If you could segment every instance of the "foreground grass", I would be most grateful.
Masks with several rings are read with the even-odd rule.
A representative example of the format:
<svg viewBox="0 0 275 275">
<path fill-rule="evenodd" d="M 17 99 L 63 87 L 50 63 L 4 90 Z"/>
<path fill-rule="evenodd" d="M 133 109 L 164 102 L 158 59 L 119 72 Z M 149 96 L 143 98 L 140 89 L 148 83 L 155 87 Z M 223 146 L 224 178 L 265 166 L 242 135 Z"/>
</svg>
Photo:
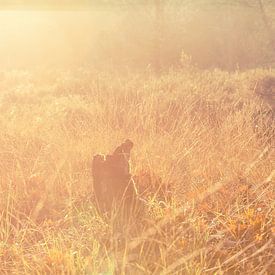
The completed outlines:
<svg viewBox="0 0 275 275">
<path fill-rule="evenodd" d="M 274 257 L 273 249 L 274 227 L 274 153 L 264 130 L 258 134 L 254 131 L 253 116 L 266 105 L 254 93 L 257 82 L 267 75 L 274 75 L 274 72 L 260 70 L 243 73 L 207 72 L 173 72 L 157 77 L 150 73 L 124 76 L 113 74 L 104 75 L 80 70 L 73 72 L 1 72 L 0 77 L 0 122 L 1 126 L 0 139 L 0 274 L 6 274 L 231 274 L 271 274 Z M 93 155 L 100 152 L 109 153 L 126 138 L 131 138 L 135 144 L 132 160 L 132 172 L 147 203 L 142 216 L 137 222 L 123 221 L 118 217 L 99 214 L 93 204 L 91 161 Z"/>
</svg>

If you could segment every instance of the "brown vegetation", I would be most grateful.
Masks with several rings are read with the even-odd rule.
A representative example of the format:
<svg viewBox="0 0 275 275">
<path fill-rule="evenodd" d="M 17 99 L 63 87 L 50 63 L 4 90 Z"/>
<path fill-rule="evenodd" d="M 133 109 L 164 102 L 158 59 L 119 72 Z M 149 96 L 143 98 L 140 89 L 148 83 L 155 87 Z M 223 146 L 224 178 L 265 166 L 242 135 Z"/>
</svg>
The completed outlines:
<svg viewBox="0 0 275 275">
<path fill-rule="evenodd" d="M 254 116 L 259 108 L 269 108 L 267 102 L 255 95 L 255 83 L 260 79 L 274 76 L 274 72 L 262 70 L 229 73 L 220 71 L 202 71 L 194 69 L 190 71 L 173 71 L 157 76 L 149 72 L 131 75 L 97 74 L 84 70 L 69 72 L 35 72 L 6 71 L 1 74 L 0 125 L 0 274 L 97 274 L 101 273 L 140 274 L 260 274 L 272 274 L 274 230 L 274 150 L 268 143 L 270 137 L 267 131 L 260 136 L 254 130 Z M 134 221 L 119 219 L 115 206 L 109 215 L 99 212 L 95 206 L 92 185 L 94 179 L 96 195 L 101 202 L 112 202 L 112 195 L 121 196 L 116 188 L 109 189 L 119 178 L 124 183 L 130 179 L 132 174 L 143 201 L 144 214 Z M 130 137 L 136 145 L 131 152 L 131 171 L 129 167 L 129 155 L 132 144 L 128 141 L 108 156 L 97 155 L 94 159 L 94 174 L 92 174 L 92 156 L 116 147 L 125 137 Z M 97 190 L 98 184 L 108 184 L 106 193 Z"/>
</svg>

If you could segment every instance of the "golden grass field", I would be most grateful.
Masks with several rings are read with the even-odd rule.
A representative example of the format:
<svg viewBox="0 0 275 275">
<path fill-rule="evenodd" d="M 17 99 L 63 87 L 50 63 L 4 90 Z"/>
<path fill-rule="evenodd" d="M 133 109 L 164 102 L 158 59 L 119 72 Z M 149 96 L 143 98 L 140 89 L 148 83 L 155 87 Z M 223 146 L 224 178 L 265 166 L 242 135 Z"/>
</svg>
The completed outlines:
<svg viewBox="0 0 275 275">
<path fill-rule="evenodd" d="M 17 71 L 7 70 L 0 73 L 0 122 L 1 126 L 0 139 L 0 274 L 274 274 L 274 152 L 267 133 L 260 129 L 260 133 L 255 133 L 253 119 L 256 113 L 267 107 L 265 102 L 255 95 L 256 84 L 267 76 L 275 76 L 275 71 L 257 70 L 243 72 L 201 71 L 193 68 L 189 70 L 170 71 L 158 76 L 149 71 L 140 74 L 98 73 L 84 70 L 64 71 Z M 149 190 L 143 196 L 147 202 L 143 213 L 134 223 L 126 222 L 114 215 L 110 217 L 100 213 L 95 209 L 92 185 L 91 162 L 94 154 L 110 152 L 126 138 L 130 138 L 134 143 L 131 166 L 139 188 L 149 185 Z M 170 191 L 158 195 L 158 189 Z"/>
</svg>

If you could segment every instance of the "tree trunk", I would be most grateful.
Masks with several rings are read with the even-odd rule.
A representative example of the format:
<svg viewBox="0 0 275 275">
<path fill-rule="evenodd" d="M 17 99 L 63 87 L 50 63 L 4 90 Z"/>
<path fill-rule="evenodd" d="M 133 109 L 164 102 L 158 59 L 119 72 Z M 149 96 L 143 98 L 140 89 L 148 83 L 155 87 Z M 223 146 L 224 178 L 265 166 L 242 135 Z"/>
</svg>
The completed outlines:
<svg viewBox="0 0 275 275">
<path fill-rule="evenodd" d="M 258 0 L 258 2 L 261 14 L 262 20 L 265 26 L 267 33 L 269 37 L 271 47 L 275 50 L 275 34 L 274 34 L 272 29 L 272 25 L 266 13 L 265 6 L 264 8 L 263 0 Z"/>
<path fill-rule="evenodd" d="M 164 1 L 162 0 L 154 0 L 155 10 L 155 39 L 154 45 L 155 43 L 154 52 L 155 50 L 154 57 L 154 67 L 156 72 L 160 72 L 163 64 L 162 65 L 163 47 L 163 38 L 164 18 Z"/>
</svg>

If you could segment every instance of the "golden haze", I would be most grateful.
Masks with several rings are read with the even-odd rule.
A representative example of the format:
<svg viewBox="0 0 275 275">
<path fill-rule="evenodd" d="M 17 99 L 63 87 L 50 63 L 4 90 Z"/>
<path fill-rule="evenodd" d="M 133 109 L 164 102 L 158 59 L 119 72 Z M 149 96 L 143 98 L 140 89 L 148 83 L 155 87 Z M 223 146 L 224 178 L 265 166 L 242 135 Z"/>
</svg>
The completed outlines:
<svg viewBox="0 0 275 275">
<path fill-rule="evenodd" d="M 234 17 L 222 17 L 211 5 L 208 10 L 186 9 L 186 22 L 179 26 L 175 12 L 164 25 L 165 32 L 156 33 L 153 10 L 121 11 L 0 11 L 0 126 L 0 274 L 254 274 L 272 274 L 274 233 L 274 152 L 272 145 L 274 134 L 274 114 L 270 102 L 274 98 L 275 72 L 270 62 L 267 69 L 265 63 L 271 57 L 265 32 L 259 32 L 249 19 L 257 17 L 254 10 L 234 11 Z M 145 202 L 139 220 L 123 219 L 115 207 L 109 216 L 97 211 L 92 188 L 92 158 L 94 154 L 111 152 L 128 137 L 134 142 L 131 158 L 132 173 Z M 163 44 L 156 43 L 157 38 L 163 38 Z"/>
</svg>

